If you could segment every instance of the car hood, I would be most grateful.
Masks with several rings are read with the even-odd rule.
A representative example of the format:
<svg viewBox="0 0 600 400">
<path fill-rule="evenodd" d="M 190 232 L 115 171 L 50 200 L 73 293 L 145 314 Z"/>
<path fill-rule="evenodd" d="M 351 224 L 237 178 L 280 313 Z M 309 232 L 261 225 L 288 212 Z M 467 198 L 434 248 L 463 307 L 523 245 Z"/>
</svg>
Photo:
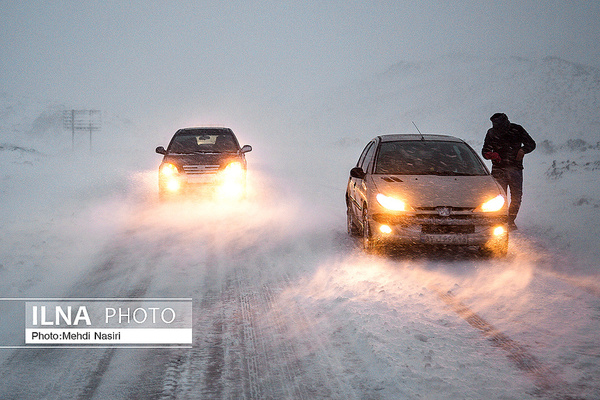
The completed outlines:
<svg viewBox="0 0 600 400">
<path fill-rule="evenodd" d="M 502 190 L 491 175 L 477 176 L 446 176 L 424 175 L 415 176 L 399 175 L 371 175 L 372 182 L 378 192 L 388 196 L 394 196 L 406 202 L 413 207 L 436 207 L 440 206 L 476 208 L 484 202 L 502 193 Z"/>
</svg>

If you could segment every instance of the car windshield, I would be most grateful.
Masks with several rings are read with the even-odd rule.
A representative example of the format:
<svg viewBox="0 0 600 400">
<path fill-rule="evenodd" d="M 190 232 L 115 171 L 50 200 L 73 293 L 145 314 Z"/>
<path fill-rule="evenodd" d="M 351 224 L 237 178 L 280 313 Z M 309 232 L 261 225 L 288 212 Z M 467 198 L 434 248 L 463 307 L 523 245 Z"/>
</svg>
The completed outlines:
<svg viewBox="0 0 600 400">
<path fill-rule="evenodd" d="M 232 134 L 227 132 L 205 133 L 192 132 L 192 133 L 179 134 L 174 136 L 169 146 L 169 152 L 182 154 L 205 153 L 234 152 L 238 151 L 238 145 Z"/>
<path fill-rule="evenodd" d="M 446 175 L 450 176 L 463 175 L 486 175 L 487 171 L 475 152 L 467 145 L 461 142 L 439 141 L 395 141 L 381 143 L 375 169 L 375 174 L 404 175 Z"/>
</svg>

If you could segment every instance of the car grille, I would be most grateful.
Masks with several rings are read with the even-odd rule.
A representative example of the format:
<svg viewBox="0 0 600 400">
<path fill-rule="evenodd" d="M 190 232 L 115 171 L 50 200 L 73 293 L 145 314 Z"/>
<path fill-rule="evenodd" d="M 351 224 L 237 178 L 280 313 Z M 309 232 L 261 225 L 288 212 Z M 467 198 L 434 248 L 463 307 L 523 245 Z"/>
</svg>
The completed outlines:
<svg viewBox="0 0 600 400">
<path fill-rule="evenodd" d="M 422 233 L 431 234 L 462 233 L 468 234 L 475 232 L 475 226 L 483 224 L 488 225 L 505 222 L 506 216 L 486 216 L 479 213 L 474 213 L 472 208 L 447 207 L 450 211 L 450 215 L 441 215 L 438 211 L 439 207 L 415 208 L 415 213 L 405 214 L 397 214 L 379 213 L 373 214 L 373 219 L 377 222 L 381 223 L 405 226 L 414 225 L 421 225 Z"/>
<path fill-rule="evenodd" d="M 215 173 L 219 170 L 219 165 L 183 165 L 183 169 L 186 174 L 194 175 L 195 174 L 204 174 Z"/>
<path fill-rule="evenodd" d="M 434 214 L 400 215 L 392 215 L 383 213 L 373 214 L 373 219 L 378 222 L 382 223 L 403 224 L 440 225 L 438 224 L 453 225 L 462 225 L 469 224 L 478 218 L 474 215 L 452 215 L 448 217 L 444 217 Z"/>
<path fill-rule="evenodd" d="M 469 212 L 473 211 L 474 207 L 444 207 L 454 212 L 463 212 L 467 211 Z M 431 212 L 437 212 L 437 209 L 441 207 L 417 207 L 414 209 L 418 211 Z"/>
</svg>

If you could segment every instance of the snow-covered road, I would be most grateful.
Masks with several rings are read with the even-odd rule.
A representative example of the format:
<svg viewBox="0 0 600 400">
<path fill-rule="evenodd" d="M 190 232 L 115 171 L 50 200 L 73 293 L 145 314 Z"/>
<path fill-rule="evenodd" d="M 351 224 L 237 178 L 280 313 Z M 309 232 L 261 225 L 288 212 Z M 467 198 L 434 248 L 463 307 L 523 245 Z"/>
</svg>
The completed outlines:
<svg viewBox="0 0 600 400">
<path fill-rule="evenodd" d="M 7 233 L 3 237 L 3 289 L 8 297 L 184 297 L 193 299 L 193 344 L 191 348 L 0 348 L 0 399 L 124 398 L 167 399 L 455 399 L 600 398 L 600 300 L 596 283 L 566 272 L 569 255 L 548 249 L 527 231 L 513 235 L 508 258 L 488 261 L 467 252 L 446 252 L 366 255 L 344 232 L 344 213 L 332 208 L 333 200 L 316 203 L 283 189 L 267 168 L 252 176 L 254 191 L 243 203 L 221 204 L 206 201 L 160 204 L 154 199 L 154 171 L 138 174 L 138 183 L 110 196 L 95 196 L 104 191 L 97 181 L 88 182 L 86 192 L 35 188 L 48 203 L 33 212 L 28 203 L 40 171 L 22 163 L 19 174 L 5 180 L 13 191 L 6 195 L 14 214 L 5 213 Z M 13 342 L 22 335 L 22 324 L 4 321 L 3 338 Z M 60 160 L 39 158 L 32 162 L 51 175 Z M 337 189 L 321 185 L 318 189 L 326 199 L 342 198 Z M 4 302 L 4 314 L 19 319 L 23 316 Z M 72 197 L 89 199 L 74 210 Z"/>
</svg>

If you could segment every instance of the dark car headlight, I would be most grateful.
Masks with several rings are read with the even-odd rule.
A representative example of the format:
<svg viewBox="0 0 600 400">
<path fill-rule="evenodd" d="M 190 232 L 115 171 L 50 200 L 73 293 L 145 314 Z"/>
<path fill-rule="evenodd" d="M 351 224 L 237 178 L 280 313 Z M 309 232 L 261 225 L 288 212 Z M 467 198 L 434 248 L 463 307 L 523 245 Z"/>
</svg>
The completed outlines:
<svg viewBox="0 0 600 400">
<path fill-rule="evenodd" d="M 166 189 L 172 192 L 175 192 L 179 190 L 181 186 L 181 183 L 179 179 L 179 172 L 177 168 L 174 164 L 169 163 L 165 163 L 160 167 L 159 174 L 159 178 L 163 184 Z"/>
</svg>

